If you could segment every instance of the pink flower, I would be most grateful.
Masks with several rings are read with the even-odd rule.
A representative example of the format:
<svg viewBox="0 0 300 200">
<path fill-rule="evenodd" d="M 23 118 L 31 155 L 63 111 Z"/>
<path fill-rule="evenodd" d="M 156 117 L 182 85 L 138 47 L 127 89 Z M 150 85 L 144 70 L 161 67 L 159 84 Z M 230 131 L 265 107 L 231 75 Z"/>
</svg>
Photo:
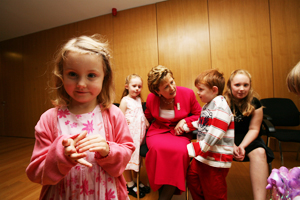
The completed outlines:
<svg viewBox="0 0 300 200">
<path fill-rule="evenodd" d="M 101 182 L 102 180 L 101 175 L 100 177 L 100 173 L 98 174 L 97 175 L 96 182 Z"/>
<path fill-rule="evenodd" d="M 70 122 L 68 119 L 65 123 L 65 125 L 68 125 Z"/>
<path fill-rule="evenodd" d="M 58 113 L 57 113 L 60 119 L 61 118 L 63 117 L 66 118 L 66 115 L 70 115 L 69 111 L 67 110 L 69 109 L 61 110 L 63 109 L 58 109 Z"/>
<path fill-rule="evenodd" d="M 88 168 L 88 172 L 91 173 L 93 170 L 93 168 Z"/>
<path fill-rule="evenodd" d="M 94 194 L 95 192 L 95 190 L 89 190 L 89 194 Z"/>
<path fill-rule="evenodd" d="M 64 184 L 65 183 L 61 182 L 58 188 L 59 192 L 58 190 L 60 196 L 61 196 L 62 198 L 63 194 L 65 194 L 65 191 Z"/>
<path fill-rule="evenodd" d="M 88 182 L 86 179 L 82 181 L 82 186 L 79 187 L 83 190 L 80 191 L 80 194 L 84 193 L 84 194 L 88 195 L 88 191 L 89 193 L 88 188 Z"/>
<path fill-rule="evenodd" d="M 108 179 L 108 183 L 109 182 L 113 183 L 113 180 L 110 176 Z"/>
<path fill-rule="evenodd" d="M 87 119 L 87 124 L 85 124 L 83 123 L 84 126 L 87 126 L 81 130 L 87 130 L 88 134 L 91 132 L 93 132 L 94 128 L 93 130 L 93 121 L 92 119 L 90 123 Z"/>
<path fill-rule="evenodd" d="M 75 123 L 71 124 L 70 123 L 71 128 L 77 127 L 78 123 L 73 122 Z"/>
<path fill-rule="evenodd" d="M 78 119 L 83 116 L 79 115 L 76 115 L 76 118 Z"/>
<path fill-rule="evenodd" d="M 71 182 L 72 184 L 76 184 L 77 182 L 77 176 L 71 178 Z"/>
<path fill-rule="evenodd" d="M 112 198 L 116 198 L 115 197 L 114 193 L 116 193 L 110 189 L 109 191 L 106 191 L 105 196 L 105 200 L 111 200 Z"/>
</svg>

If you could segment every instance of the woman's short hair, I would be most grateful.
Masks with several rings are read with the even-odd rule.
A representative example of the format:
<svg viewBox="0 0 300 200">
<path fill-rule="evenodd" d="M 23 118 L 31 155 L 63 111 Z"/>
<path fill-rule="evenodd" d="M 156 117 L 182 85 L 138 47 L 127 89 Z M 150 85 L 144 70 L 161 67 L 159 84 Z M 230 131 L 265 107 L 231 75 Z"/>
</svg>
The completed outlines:
<svg viewBox="0 0 300 200">
<path fill-rule="evenodd" d="M 148 85 L 149 91 L 153 93 L 158 96 L 157 91 L 159 91 L 159 87 L 161 83 L 168 74 L 170 74 L 172 78 L 174 78 L 173 75 L 172 71 L 164 66 L 160 65 L 154 67 L 149 71 L 148 76 Z"/>
</svg>

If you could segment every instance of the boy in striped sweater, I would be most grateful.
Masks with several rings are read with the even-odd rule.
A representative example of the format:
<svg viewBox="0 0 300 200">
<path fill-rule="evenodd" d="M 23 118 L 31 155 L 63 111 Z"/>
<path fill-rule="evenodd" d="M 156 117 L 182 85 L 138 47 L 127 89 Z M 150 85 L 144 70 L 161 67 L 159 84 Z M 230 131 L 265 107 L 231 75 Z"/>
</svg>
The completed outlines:
<svg viewBox="0 0 300 200">
<path fill-rule="evenodd" d="M 197 138 L 197 142 L 193 142 L 187 145 L 188 152 L 190 157 L 194 157 L 188 170 L 187 175 L 187 183 L 194 200 L 203 199 L 215 200 L 223 199 L 227 199 L 227 189 L 226 178 L 233 159 L 234 137 L 234 117 L 225 99 L 222 95 L 225 83 L 225 79 L 222 72 L 221 74 L 218 70 L 212 69 L 202 73 L 195 79 L 195 85 L 198 89 L 197 93 L 203 103 L 207 103 L 203 107 L 198 121 L 191 122 L 184 125 L 184 131 L 189 132 L 198 129 Z"/>
</svg>

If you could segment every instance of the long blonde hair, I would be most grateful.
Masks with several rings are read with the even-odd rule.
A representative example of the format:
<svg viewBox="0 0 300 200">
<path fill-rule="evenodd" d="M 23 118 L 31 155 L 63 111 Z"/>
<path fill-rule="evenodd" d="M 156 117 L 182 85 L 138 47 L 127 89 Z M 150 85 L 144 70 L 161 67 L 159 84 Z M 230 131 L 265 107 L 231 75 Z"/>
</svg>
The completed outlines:
<svg viewBox="0 0 300 200">
<path fill-rule="evenodd" d="M 247 116 L 251 115 L 255 108 L 251 103 L 253 99 L 254 95 L 254 91 L 252 87 L 252 82 L 250 73 L 246 70 L 242 69 L 237 69 L 232 72 L 227 82 L 227 86 L 224 96 L 226 99 L 228 104 L 232 109 L 233 114 L 236 115 L 237 111 L 236 112 L 236 108 L 244 115 L 242 116 Z M 248 94 L 245 98 L 241 100 L 237 100 L 233 95 L 231 89 L 231 83 L 233 79 L 237 74 L 242 74 L 248 77 L 250 81 L 250 88 Z"/>
<path fill-rule="evenodd" d="M 129 85 L 131 79 L 134 78 L 140 78 L 140 79 L 142 82 L 143 84 L 143 80 L 142 79 L 139 75 L 135 74 L 130 74 L 132 75 L 128 75 L 125 79 L 125 85 Z M 125 96 L 127 96 L 129 93 L 128 89 L 124 88 L 124 90 L 122 94 L 121 99 Z M 142 100 L 141 95 L 142 94 L 139 94 L 138 97 L 140 97 Z"/>
<path fill-rule="evenodd" d="M 296 66 L 291 70 L 287 76 L 286 80 L 287 86 L 290 92 L 292 92 L 298 95 L 300 95 L 300 62 L 298 62 Z"/>
<path fill-rule="evenodd" d="M 100 57 L 103 63 L 104 76 L 102 89 L 100 93 L 97 98 L 98 103 L 102 105 L 101 109 L 104 110 L 110 107 L 110 106 L 114 100 L 115 96 L 113 78 L 113 76 L 110 59 L 111 58 L 108 47 L 108 42 L 103 40 L 103 38 L 98 34 L 91 36 L 82 36 L 74 38 L 70 40 L 65 44 L 61 48 L 56 55 L 55 62 L 54 60 L 53 81 L 54 86 L 52 89 L 54 93 L 54 97 L 52 103 L 55 107 L 67 106 L 71 103 L 71 98 L 65 90 L 63 84 L 63 64 L 69 52 L 74 52 L 84 54 L 96 55 Z"/>
</svg>

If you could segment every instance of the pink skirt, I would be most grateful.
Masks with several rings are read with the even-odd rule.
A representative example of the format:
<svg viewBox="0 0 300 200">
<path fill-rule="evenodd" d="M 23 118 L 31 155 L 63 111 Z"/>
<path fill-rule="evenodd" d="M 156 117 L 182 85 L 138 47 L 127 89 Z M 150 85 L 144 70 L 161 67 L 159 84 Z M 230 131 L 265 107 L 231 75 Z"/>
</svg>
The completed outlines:
<svg viewBox="0 0 300 200">
<path fill-rule="evenodd" d="M 176 186 L 180 190 L 179 194 L 183 191 L 185 191 L 185 183 L 187 171 L 189 165 L 190 159 L 187 150 L 187 146 L 190 142 L 189 138 L 184 136 L 175 136 L 168 132 L 163 134 L 157 134 L 146 138 L 147 144 L 149 150 L 146 156 L 145 164 L 150 185 L 153 191 L 157 190 L 163 185 L 169 185 Z M 175 193 L 178 194 L 178 192 Z"/>
</svg>

